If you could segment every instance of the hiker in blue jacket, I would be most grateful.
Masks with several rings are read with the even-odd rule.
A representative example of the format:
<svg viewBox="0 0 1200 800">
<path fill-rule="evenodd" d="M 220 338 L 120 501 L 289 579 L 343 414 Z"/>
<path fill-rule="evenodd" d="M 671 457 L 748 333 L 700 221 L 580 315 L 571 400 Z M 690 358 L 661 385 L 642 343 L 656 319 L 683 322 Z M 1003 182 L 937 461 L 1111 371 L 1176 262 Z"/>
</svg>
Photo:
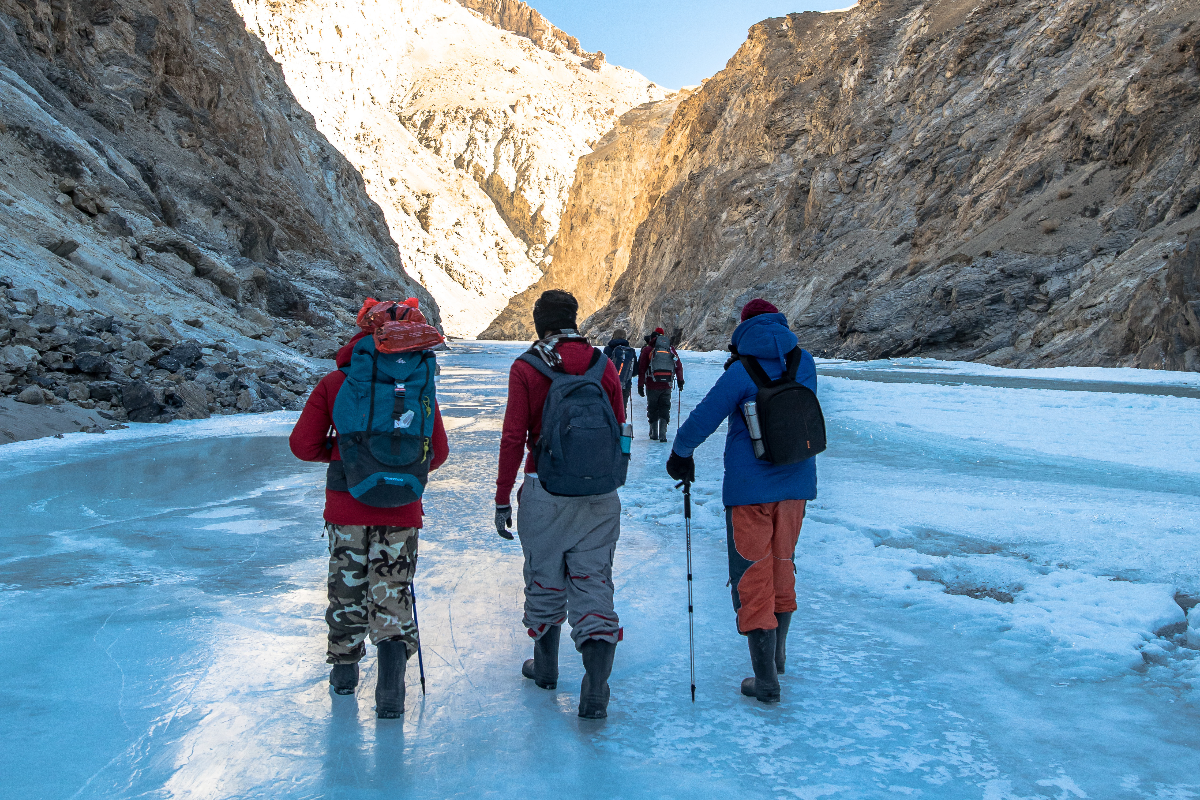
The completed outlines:
<svg viewBox="0 0 1200 800">
<path fill-rule="evenodd" d="M 678 430 L 666 468 L 675 480 L 695 480 L 694 452 L 727 418 L 729 422 L 724 455 L 723 502 L 725 506 L 730 579 L 739 632 L 748 637 L 755 676 L 742 682 L 742 693 L 768 703 L 779 701 L 778 674 L 784 672 L 786 634 L 796 607 L 794 553 L 807 501 L 816 498 L 817 483 L 814 457 L 793 465 L 778 465 L 756 458 L 742 411 L 743 404 L 757 398 L 758 388 L 737 356 L 753 356 L 772 381 L 783 376 L 788 354 L 798 346 L 798 340 L 777 308 L 764 300 L 752 300 L 743 310 L 741 323 L 732 334 L 731 358 L 723 375 Z M 817 388 L 815 363 L 810 353 L 802 350 L 796 380 L 815 393 Z"/>
</svg>

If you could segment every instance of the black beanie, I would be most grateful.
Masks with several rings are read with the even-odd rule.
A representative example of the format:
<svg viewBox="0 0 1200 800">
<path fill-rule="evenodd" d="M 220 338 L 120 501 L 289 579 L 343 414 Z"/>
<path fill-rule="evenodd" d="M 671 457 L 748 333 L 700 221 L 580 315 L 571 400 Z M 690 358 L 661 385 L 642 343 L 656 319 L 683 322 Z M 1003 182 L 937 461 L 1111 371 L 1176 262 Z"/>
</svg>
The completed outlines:
<svg viewBox="0 0 1200 800">
<path fill-rule="evenodd" d="M 545 336 L 545 332 L 572 329 L 576 329 L 577 325 L 576 319 L 578 308 L 578 303 L 571 293 L 559 290 L 548 290 L 541 295 L 534 305 L 533 314 L 535 329 L 539 337 Z"/>
</svg>

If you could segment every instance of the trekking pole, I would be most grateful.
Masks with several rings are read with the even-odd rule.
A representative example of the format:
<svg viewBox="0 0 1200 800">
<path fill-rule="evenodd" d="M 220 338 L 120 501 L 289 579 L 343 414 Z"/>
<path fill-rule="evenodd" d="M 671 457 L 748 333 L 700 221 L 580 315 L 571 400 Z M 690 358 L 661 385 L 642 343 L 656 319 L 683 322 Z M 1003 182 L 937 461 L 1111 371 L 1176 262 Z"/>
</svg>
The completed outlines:
<svg viewBox="0 0 1200 800">
<path fill-rule="evenodd" d="M 677 395 L 677 431 L 683 422 L 681 413 L 682 397 L 682 387 L 679 387 Z"/>
<path fill-rule="evenodd" d="M 675 488 L 683 487 L 687 561 L 688 611 L 689 617 L 689 654 L 691 689 L 691 701 L 695 703 L 696 688 L 695 667 L 694 630 L 693 620 L 694 616 L 692 555 L 691 538 L 691 514 L 690 481 L 681 481 Z"/>
<path fill-rule="evenodd" d="M 415 595 L 415 580 L 410 583 L 410 596 L 412 600 L 413 620 L 417 635 L 417 649 L 420 679 L 422 694 L 424 696 L 426 692 L 426 683 L 425 672 L 423 664 L 423 655 L 419 630 L 419 624 L 417 616 L 417 605 Z"/>
</svg>

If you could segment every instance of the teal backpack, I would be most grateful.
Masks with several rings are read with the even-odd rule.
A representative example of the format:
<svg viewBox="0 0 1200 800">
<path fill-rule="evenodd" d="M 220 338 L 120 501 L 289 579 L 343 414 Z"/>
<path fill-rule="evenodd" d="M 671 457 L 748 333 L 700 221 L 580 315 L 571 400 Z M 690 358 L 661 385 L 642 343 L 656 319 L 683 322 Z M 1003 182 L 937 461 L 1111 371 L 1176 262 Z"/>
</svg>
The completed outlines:
<svg viewBox="0 0 1200 800">
<path fill-rule="evenodd" d="M 341 461 L 331 462 L 327 475 L 327 488 L 333 491 L 348 491 L 356 500 L 372 507 L 393 508 L 409 504 L 421 499 L 430 468 L 435 412 L 435 357 L 431 351 L 396 354 L 378 353 L 373 337 L 367 336 L 355 344 L 349 366 L 341 369 L 347 375 L 334 403 L 332 421 L 337 434 Z"/>
</svg>

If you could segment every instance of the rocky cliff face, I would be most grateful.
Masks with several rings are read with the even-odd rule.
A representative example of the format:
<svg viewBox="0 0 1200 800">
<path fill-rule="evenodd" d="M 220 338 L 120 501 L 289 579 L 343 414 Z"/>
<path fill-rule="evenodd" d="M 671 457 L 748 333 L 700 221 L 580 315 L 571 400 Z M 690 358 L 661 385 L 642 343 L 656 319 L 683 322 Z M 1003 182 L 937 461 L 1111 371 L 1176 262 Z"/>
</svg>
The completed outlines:
<svg viewBox="0 0 1200 800">
<path fill-rule="evenodd" d="M 548 265 L 546 248 L 556 234 L 577 163 L 627 109 L 664 96 L 665 92 L 633 72 L 605 64 L 520 2 L 494 1 L 407 0 L 285 4 L 264 0 L 233 1 L 282 66 L 301 103 L 315 115 L 318 125 L 364 174 L 368 192 L 383 207 L 391 230 L 411 270 L 437 296 L 449 333 L 470 336 L 484 329 L 512 296 L 536 281 Z"/>
<path fill-rule="evenodd" d="M 599 310 L 610 297 L 614 284 L 627 267 L 637 225 L 649 212 L 649 198 L 644 190 L 647 179 L 656 172 L 658 148 L 679 104 L 692 93 L 687 89 L 667 99 L 638 106 L 621 117 L 616 127 L 597 143 L 593 151 L 579 160 L 569 201 L 557 237 L 550 250 L 551 262 L 544 276 L 530 288 L 512 298 L 496 320 L 481 334 L 481 338 L 517 340 L 535 338 L 532 322 L 532 308 L 538 297 L 549 288 L 571 291 L 580 303 L 580 320 Z"/>
<path fill-rule="evenodd" d="M 485 20 L 499 28 L 525 37 L 542 49 L 555 53 L 571 53 L 588 60 L 599 57 L 599 63 L 603 63 L 603 53 L 590 53 L 582 49 L 578 39 L 558 29 L 534 9 L 519 0 L 458 0 L 459 4 L 477 13 Z M 589 66 L 595 67 L 595 62 Z"/>
<path fill-rule="evenodd" d="M 1200 3 L 1100 0 L 866 0 L 848 13 L 799 14 L 760 23 L 725 69 L 679 107 L 660 148 L 628 266 L 607 306 L 590 320 L 592 328 L 682 326 L 692 346 L 722 347 L 746 299 L 767 296 L 787 313 L 805 346 L 820 354 L 858 358 L 922 354 L 1011 365 L 1116 365 L 1200 369 L 1196 332 L 1195 244 L 1200 196 Z"/>
<path fill-rule="evenodd" d="M 361 177 L 314 126 L 312 118 L 294 99 L 276 65 L 227 0 L 0 0 L 0 384 L 0 390 L 35 403 L 80 402 L 120 418 L 157 419 L 294 405 L 310 383 L 313 366 L 305 356 L 329 356 L 367 291 L 421 295 L 436 319 L 436 305 L 405 273 L 382 212 L 365 193 Z"/>
</svg>

